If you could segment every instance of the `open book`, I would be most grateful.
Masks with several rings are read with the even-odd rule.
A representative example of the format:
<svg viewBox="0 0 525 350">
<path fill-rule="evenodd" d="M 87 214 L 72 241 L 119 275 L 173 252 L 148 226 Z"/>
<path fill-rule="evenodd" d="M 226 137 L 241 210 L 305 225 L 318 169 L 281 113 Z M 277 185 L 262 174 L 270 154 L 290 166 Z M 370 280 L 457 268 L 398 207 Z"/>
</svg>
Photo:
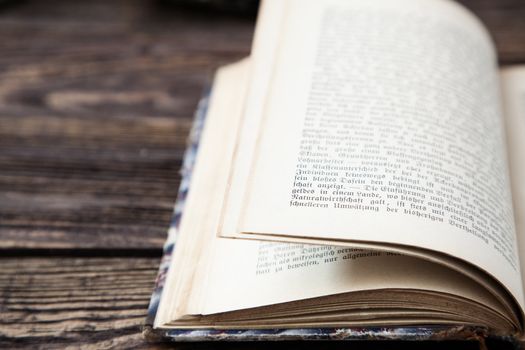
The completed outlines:
<svg viewBox="0 0 525 350">
<path fill-rule="evenodd" d="M 525 209 L 525 68 L 513 67 L 498 72 L 496 52 L 486 30 L 476 18 L 454 2 L 443 0 L 325 0 L 267 0 L 261 6 L 251 57 L 217 71 L 176 246 L 154 323 L 155 329 L 295 329 L 299 328 L 434 325 L 463 325 L 486 328 L 491 334 L 520 336 L 524 333 Z"/>
</svg>

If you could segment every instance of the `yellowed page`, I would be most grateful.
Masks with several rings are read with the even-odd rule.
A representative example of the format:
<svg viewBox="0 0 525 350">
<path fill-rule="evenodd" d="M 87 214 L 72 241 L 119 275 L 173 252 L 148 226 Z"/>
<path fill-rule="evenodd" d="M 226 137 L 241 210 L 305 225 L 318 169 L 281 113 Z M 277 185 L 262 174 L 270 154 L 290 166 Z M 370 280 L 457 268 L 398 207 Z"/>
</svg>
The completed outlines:
<svg viewBox="0 0 525 350">
<path fill-rule="evenodd" d="M 517 66 L 503 69 L 501 75 L 506 125 L 510 169 L 516 228 L 519 245 L 519 251 L 521 259 L 521 264 L 522 274 L 525 270 L 525 66 Z M 525 276 L 522 275 L 522 280 L 525 280 Z M 525 284 L 523 288 L 525 291 Z"/>
<path fill-rule="evenodd" d="M 207 286 L 202 305 L 200 310 L 193 309 L 193 313 L 208 314 L 242 309 L 347 292 L 395 288 L 416 289 L 457 295 L 486 305 L 504 314 L 503 308 L 485 289 L 460 273 L 451 270 L 443 266 L 416 258 L 382 252 L 340 247 L 290 244 L 216 238 L 217 244 Z"/>
<path fill-rule="evenodd" d="M 249 63 L 247 59 L 220 69 L 215 76 L 204 127 L 199 145 L 196 162 L 191 178 L 191 184 L 185 204 L 172 260 L 155 322 L 157 326 L 170 320 L 173 315 L 183 315 L 200 303 L 202 290 L 201 285 L 205 282 L 208 269 L 208 258 L 213 245 L 209 238 L 209 233 L 215 232 L 218 224 L 219 215 L 236 139 L 249 68 Z"/>
<path fill-rule="evenodd" d="M 338 240 L 395 243 L 431 249 L 468 261 L 496 277 L 523 305 L 523 293 L 514 226 L 500 108 L 495 52 L 487 33 L 476 19 L 456 4 L 446 1 L 352 1 L 332 0 L 323 2 L 290 0 L 286 2 L 289 7 L 271 82 L 268 89 L 256 151 L 243 201 L 244 209 L 233 234 L 281 235 L 322 239 L 333 244 Z M 234 214 L 223 228 L 230 228 Z"/>
<path fill-rule="evenodd" d="M 238 133 L 237 144 L 233 156 L 233 162 L 229 170 L 228 181 L 225 191 L 221 214 L 221 221 L 217 232 L 221 232 L 223 237 L 231 237 L 235 236 L 239 213 L 241 212 L 243 205 L 242 199 L 249 176 L 251 160 L 254 156 L 254 151 L 260 124 L 260 115 L 265 103 L 265 95 L 275 68 L 276 53 L 279 49 L 281 42 L 279 37 L 286 23 L 287 2 L 279 0 L 263 1 L 259 10 L 257 25 L 252 51 L 250 58 L 251 67 L 245 100 L 243 104 L 243 113 Z"/>
<path fill-rule="evenodd" d="M 484 304 L 503 315 L 508 315 L 500 303 L 481 286 L 463 275 L 436 264 L 401 255 L 340 247 L 281 244 L 222 238 L 217 237 L 214 229 L 218 224 L 221 206 L 234 144 L 233 136 L 240 125 L 242 95 L 245 79 L 249 67 L 246 61 L 223 69 L 218 73 L 194 173 L 191 188 L 183 217 L 176 249 L 159 309 L 159 316 L 156 320 L 156 326 L 189 314 L 206 314 L 236 310 L 347 292 L 391 288 L 419 289 L 456 295 Z"/>
</svg>

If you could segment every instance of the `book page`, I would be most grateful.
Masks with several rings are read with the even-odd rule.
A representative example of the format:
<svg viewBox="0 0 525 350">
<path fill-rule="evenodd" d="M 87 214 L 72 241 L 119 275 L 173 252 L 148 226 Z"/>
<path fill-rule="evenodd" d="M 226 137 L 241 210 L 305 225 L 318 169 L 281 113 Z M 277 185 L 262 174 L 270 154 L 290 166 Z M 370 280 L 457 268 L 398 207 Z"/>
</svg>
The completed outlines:
<svg viewBox="0 0 525 350">
<path fill-rule="evenodd" d="M 521 258 L 521 266 L 522 274 L 525 270 L 525 65 L 503 69 L 501 75 L 505 116 L 511 179 L 514 208 L 517 236 L 519 244 L 519 254 Z M 525 282 L 525 276 L 521 277 Z M 525 284 L 523 288 L 525 291 Z"/>
<path fill-rule="evenodd" d="M 191 305 L 200 303 L 201 285 L 206 279 L 206 260 L 213 245 L 207 244 L 209 232 L 215 232 L 229 167 L 235 144 L 241 107 L 245 92 L 249 67 L 249 60 L 245 59 L 236 63 L 220 68 L 215 74 L 206 111 L 205 123 L 196 150 L 195 162 L 191 174 L 184 174 L 182 181 L 190 181 L 189 190 L 183 203 L 183 213 L 178 230 L 169 234 L 175 239 L 175 250 L 171 259 L 169 270 L 155 321 L 156 325 L 166 322 L 175 314 L 186 314 Z M 185 160 L 190 164 L 192 160 Z M 187 182 L 181 186 L 188 186 Z"/>
<path fill-rule="evenodd" d="M 268 89 L 256 149 L 243 201 L 244 209 L 237 223 L 237 233 L 250 234 L 316 238 L 335 245 L 339 241 L 382 242 L 420 247 L 437 251 L 465 260 L 490 273 L 509 289 L 519 303 L 523 303 L 522 282 L 518 257 L 499 95 L 499 79 L 493 45 L 481 24 L 459 5 L 446 1 L 337 1 L 291 1 L 286 2 L 289 9 L 271 82 Z"/>
<path fill-rule="evenodd" d="M 262 1 L 257 20 L 257 29 L 255 33 L 250 60 L 252 68 L 248 78 L 250 83 L 246 88 L 245 102 L 243 100 L 243 112 L 239 127 L 236 147 L 232 159 L 232 163 L 229 169 L 228 180 L 224 193 L 224 201 L 222 206 L 221 219 L 217 232 L 221 237 L 235 237 L 239 215 L 244 205 L 242 200 L 250 173 L 250 165 L 253 158 L 260 122 L 260 113 L 264 110 L 265 94 L 270 83 L 275 64 L 276 54 L 281 44 L 280 35 L 286 24 L 287 2 L 278 0 Z"/>
<path fill-rule="evenodd" d="M 283 244 L 231 239 L 217 237 L 214 228 L 218 223 L 228 171 L 231 161 L 236 131 L 241 127 L 241 108 L 249 67 L 248 59 L 236 64 L 224 67 L 217 74 L 211 96 L 207 119 L 199 149 L 174 256 L 155 322 L 157 326 L 186 315 L 197 314 L 209 314 L 237 310 L 336 294 L 371 290 L 394 289 L 424 290 L 435 293 L 439 292 L 469 299 L 487 306 L 504 317 L 512 313 L 482 286 L 464 275 L 440 265 L 399 254 L 351 248 L 294 244 Z"/>
<path fill-rule="evenodd" d="M 481 302 L 502 313 L 504 309 L 485 289 L 460 273 L 440 265 L 412 257 L 392 253 L 332 246 L 323 246 L 266 242 L 217 238 L 208 281 L 200 308 L 191 310 L 196 313 L 207 314 L 243 309 L 342 293 L 372 290 L 393 289 L 425 290 L 460 296 L 477 302 Z"/>
</svg>

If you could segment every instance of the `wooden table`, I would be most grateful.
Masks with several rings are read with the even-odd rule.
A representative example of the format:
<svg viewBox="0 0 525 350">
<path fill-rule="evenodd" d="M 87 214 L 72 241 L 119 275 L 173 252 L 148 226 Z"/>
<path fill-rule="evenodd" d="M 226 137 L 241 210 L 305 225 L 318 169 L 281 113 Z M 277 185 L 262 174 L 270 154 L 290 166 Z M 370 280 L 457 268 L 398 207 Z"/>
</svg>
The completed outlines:
<svg viewBox="0 0 525 350">
<path fill-rule="evenodd" d="M 120 347 L 159 348 L 144 342 L 141 331 L 180 177 L 178 171 L 196 102 L 216 67 L 248 55 L 255 19 L 222 13 L 202 12 L 157 1 L 79 1 L 55 0 L 1 3 L 0 13 L 0 348 L 71 347 L 105 348 Z M 494 36 L 502 64 L 525 63 L 525 2 L 518 0 L 462 0 L 464 4 L 480 16 Z"/>
</svg>

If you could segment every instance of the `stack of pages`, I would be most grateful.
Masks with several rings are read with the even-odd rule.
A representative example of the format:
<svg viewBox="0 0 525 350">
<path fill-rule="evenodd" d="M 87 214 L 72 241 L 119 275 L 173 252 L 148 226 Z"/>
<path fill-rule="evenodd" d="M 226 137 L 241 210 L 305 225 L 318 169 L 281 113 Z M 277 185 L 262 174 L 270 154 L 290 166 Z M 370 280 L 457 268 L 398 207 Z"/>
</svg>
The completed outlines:
<svg viewBox="0 0 525 350">
<path fill-rule="evenodd" d="M 154 330 L 260 330 L 351 329 L 357 327 L 474 327 L 492 335 L 521 337 L 524 331 L 525 211 L 525 68 L 515 67 L 499 71 L 495 47 L 482 23 L 458 4 L 445 0 L 267 0 L 261 5 L 251 57 L 218 70 L 212 89 L 197 157 L 176 238 L 154 322 Z"/>
</svg>

